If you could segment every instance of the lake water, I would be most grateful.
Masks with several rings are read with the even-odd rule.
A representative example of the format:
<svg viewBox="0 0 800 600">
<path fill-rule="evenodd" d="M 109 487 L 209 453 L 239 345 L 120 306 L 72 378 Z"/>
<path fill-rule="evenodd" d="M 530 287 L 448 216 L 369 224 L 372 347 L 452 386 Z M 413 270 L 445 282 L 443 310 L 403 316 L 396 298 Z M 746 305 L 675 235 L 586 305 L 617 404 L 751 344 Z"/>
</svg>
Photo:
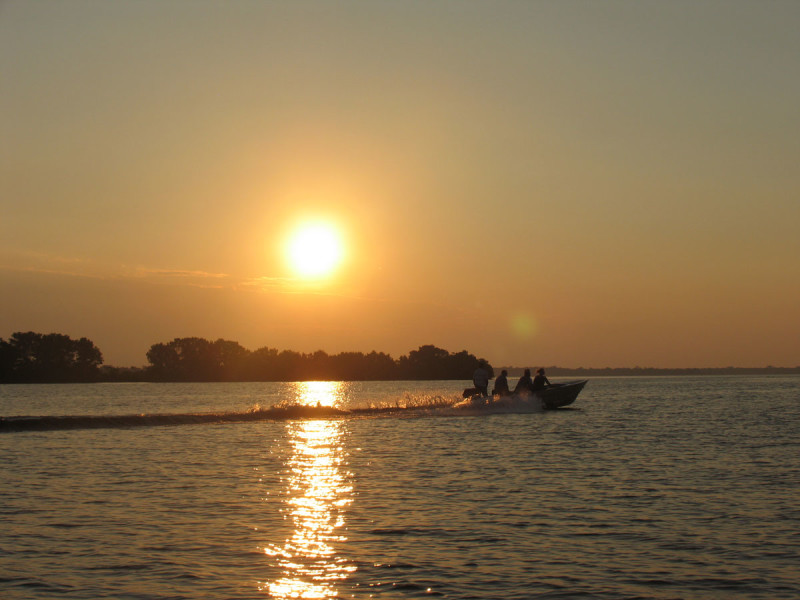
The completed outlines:
<svg viewBox="0 0 800 600">
<path fill-rule="evenodd" d="M 800 381 L 799 377 L 592 378 L 571 410 L 463 417 L 416 409 L 337 418 L 192 425 L 0 432 L 0 597 L 12 599 L 61 598 L 169 599 L 192 598 L 441 598 L 655 599 L 800 599 Z M 0 386 L 0 415 L 114 415 L 246 410 L 283 403 L 333 404 L 342 408 L 424 404 L 429 399 L 458 398 L 466 382 L 131 384 Z"/>
</svg>

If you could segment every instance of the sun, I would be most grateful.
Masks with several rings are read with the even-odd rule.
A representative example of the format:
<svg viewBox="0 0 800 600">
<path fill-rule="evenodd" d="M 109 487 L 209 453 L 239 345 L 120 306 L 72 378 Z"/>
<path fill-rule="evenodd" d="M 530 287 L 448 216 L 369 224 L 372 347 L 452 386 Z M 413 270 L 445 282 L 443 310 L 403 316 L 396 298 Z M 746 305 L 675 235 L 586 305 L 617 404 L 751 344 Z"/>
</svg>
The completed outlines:
<svg viewBox="0 0 800 600">
<path fill-rule="evenodd" d="M 332 224 L 321 222 L 303 224 L 293 231 L 287 242 L 286 253 L 289 265 L 295 274 L 303 278 L 312 279 L 324 278 L 331 275 L 342 261 L 344 254 L 344 246 L 338 230 Z"/>
</svg>

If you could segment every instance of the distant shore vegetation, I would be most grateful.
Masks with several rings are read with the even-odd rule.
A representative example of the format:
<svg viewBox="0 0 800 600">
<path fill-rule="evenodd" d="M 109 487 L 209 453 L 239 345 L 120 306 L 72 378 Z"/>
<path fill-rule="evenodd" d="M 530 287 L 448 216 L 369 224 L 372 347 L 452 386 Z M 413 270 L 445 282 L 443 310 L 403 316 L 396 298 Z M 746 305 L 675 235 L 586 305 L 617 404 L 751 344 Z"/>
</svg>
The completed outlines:
<svg viewBox="0 0 800 600">
<path fill-rule="evenodd" d="M 434 380 L 471 379 L 473 373 L 481 363 L 487 364 L 491 376 L 493 372 L 488 362 L 465 351 L 453 353 L 432 345 L 424 345 L 395 360 L 388 354 L 377 352 L 346 352 L 330 355 L 321 350 L 309 354 L 265 347 L 253 351 L 246 349 L 237 342 L 220 339 L 212 341 L 197 337 L 177 338 L 169 342 L 152 344 L 146 355 L 149 365 L 145 367 L 121 367 L 103 366 L 102 352 L 86 337 L 76 341 L 62 334 L 42 334 L 31 332 L 17 332 L 7 340 L 0 339 L 0 383 L 38 383 L 116 381 L 201 382 L 247 381 L 311 381 Z"/>
<path fill-rule="evenodd" d="M 7 340 L 0 338 L 0 383 L 64 383 L 97 381 L 103 360 L 101 351 L 87 337 L 74 340 L 63 334 L 43 334 L 31 332 L 16 332 Z"/>
<path fill-rule="evenodd" d="M 455 353 L 430 345 L 424 345 L 396 359 L 382 352 L 347 352 L 331 355 L 322 350 L 307 353 L 263 347 L 251 352 L 237 342 L 220 339 L 212 341 L 197 337 L 177 338 L 169 342 L 152 344 L 146 355 L 149 365 L 142 367 L 103 366 L 102 352 L 88 338 L 72 339 L 67 335 L 52 333 L 16 332 L 7 340 L 0 338 L 0 383 L 167 382 L 298 381 L 471 380 L 473 372 L 482 362 L 487 366 L 491 378 L 499 368 L 506 368 L 511 377 L 522 375 L 524 367 L 492 367 L 489 362 L 464 350 Z M 780 367 L 743 368 L 739 367 L 666 369 L 656 368 L 572 368 L 544 366 L 549 377 L 590 377 L 684 375 L 785 375 L 800 374 L 800 366 L 792 368 Z M 526 365 L 533 368 L 543 365 Z"/>
</svg>

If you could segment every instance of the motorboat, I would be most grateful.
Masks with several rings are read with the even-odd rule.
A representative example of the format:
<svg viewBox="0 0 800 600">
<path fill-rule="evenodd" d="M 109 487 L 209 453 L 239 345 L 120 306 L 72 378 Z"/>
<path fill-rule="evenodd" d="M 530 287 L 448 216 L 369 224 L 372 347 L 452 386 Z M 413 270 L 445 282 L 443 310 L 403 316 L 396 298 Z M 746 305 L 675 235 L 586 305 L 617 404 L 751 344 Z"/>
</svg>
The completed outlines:
<svg viewBox="0 0 800 600">
<path fill-rule="evenodd" d="M 490 412 L 537 412 L 541 410 L 552 410 L 568 406 L 574 402 L 586 384 L 588 380 L 579 380 L 568 382 L 552 384 L 542 389 L 532 392 L 514 393 L 501 396 L 483 397 L 473 388 L 469 388 L 464 391 L 465 400 L 454 405 L 459 408 L 471 408 L 484 409 Z"/>
<path fill-rule="evenodd" d="M 586 384 L 588 380 L 580 380 L 578 381 L 552 384 L 549 386 L 535 392 L 533 394 L 540 397 L 544 408 L 549 409 L 555 409 L 567 406 L 573 403 Z"/>
</svg>

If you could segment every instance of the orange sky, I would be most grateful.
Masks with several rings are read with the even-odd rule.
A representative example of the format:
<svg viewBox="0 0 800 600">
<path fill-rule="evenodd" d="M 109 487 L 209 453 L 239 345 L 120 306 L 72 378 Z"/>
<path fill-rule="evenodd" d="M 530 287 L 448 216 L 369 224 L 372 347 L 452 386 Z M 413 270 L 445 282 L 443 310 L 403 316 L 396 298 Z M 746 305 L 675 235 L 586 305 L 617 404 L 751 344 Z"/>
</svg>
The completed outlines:
<svg viewBox="0 0 800 600">
<path fill-rule="evenodd" d="M 0 4 L 0 337 L 29 330 L 90 337 L 101 349 L 108 365 L 142 365 L 149 345 L 184 336 L 233 339 L 253 350 L 262 346 L 303 351 L 385 351 L 397 357 L 425 343 L 474 353 L 500 365 L 707 367 L 800 365 L 800 76 L 800 4 L 793 2 L 386 2 L 101 2 L 38 3 L 7 1 Z M 346 246 L 346 258 L 331 278 L 311 284 L 284 264 L 284 239 L 304 217 L 336 222 Z"/>
</svg>

